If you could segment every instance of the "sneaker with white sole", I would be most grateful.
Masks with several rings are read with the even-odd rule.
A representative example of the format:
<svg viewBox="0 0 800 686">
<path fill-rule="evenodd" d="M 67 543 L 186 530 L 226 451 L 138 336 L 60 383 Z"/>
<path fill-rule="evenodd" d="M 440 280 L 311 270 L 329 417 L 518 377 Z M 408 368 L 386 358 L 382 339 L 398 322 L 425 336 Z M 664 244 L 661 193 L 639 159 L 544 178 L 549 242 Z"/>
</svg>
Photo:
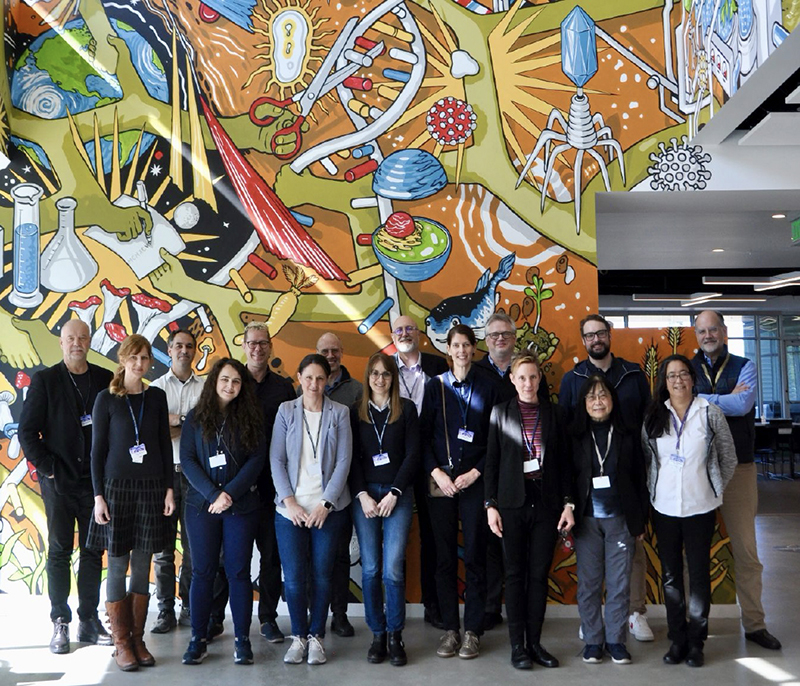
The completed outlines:
<svg viewBox="0 0 800 686">
<path fill-rule="evenodd" d="M 624 644 L 620 643 L 605 643 L 605 650 L 610 656 L 615 664 L 621 665 L 624 664 L 630 664 L 632 661 L 631 655 L 627 650 Z"/>
<path fill-rule="evenodd" d="M 650 642 L 654 640 L 654 635 L 648 623 L 646 615 L 635 611 L 629 618 L 629 629 L 632 636 L 637 640 L 643 642 Z"/>
<path fill-rule="evenodd" d="M 305 638 L 298 636 L 290 636 L 292 642 L 284 657 L 284 662 L 288 664 L 301 664 L 305 661 L 307 652 L 307 641 Z"/>
<path fill-rule="evenodd" d="M 325 664 L 327 660 L 322 641 L 318 636 L 309 635 L 307 641 L 307 646 L 308 650 L 307 661 L 308 665 L 318 665 Z"/>
</svg>

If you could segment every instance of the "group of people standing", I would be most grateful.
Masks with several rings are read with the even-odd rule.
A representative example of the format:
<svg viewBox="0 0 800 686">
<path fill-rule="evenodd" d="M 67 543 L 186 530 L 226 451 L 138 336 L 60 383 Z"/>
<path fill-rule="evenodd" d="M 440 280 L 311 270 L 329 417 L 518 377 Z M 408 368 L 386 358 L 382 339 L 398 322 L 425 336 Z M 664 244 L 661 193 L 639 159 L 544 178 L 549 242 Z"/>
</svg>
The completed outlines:
<svg viewBox="0 0 800 686">
<path fill-rule="evenodd" d="M 48 571 L 54 653 L 69 652 L 69 566 L 76 520 L 80 538 L 78 641 L 115 645 L 116 664 L 125 672 L 156 663 L 143 641 L 153 555 L 159 613 L 152 632 L 165 634 L 179 623 L 192 626 L 184 664 L 202 663 L 231 603 L 236 664 L 253 663 L 250 629 L 253 605 L 250 565 L 254 543 L 260 551 L 258 618 L 262 637 L 275 644 L 285 640 L 276 620 L 282 582 L 292 625 L 285 663 L 325 664 L 324 640 L 329 607 L 334 614 L 330 629 L 342 637 L 354 635 L 347 613 L 352 528 L 360 546 L 365 620 L 373 635 L 367 661 L 405 666 L 405 555 L 415 502 L 421 538 L 421 582 L 426 621 L 444 630 L 436 651 L 440 657 L 477 658 L 483 631 L 499 622 L 504 583 L 512 666 L 522 669 L 560 664 L 541 644 L 550 568 L 558 538 L 574 533 L 578 568 L 578 596 L 585 663 L 632 661 L 625 645 L 629 629 L 638 640 L 654 640 L 645 616 L 641 542 L 650 513 L 658 537 L 671 646 L 663 661 L 702 666 L 710 599 L 710 548 L 716 510 L 736 485 L 734 524 L 729 523 L 746 638 L 770 649 L 781 648 L 764 624 L 754 526 L 755 508 L 752 427 L 755 380 L 753 363 L 727 353 L 722 315 L 706 311 L 697 316 L 698 356 L 692 361 L 675 354 L 662 363 L 653 400 L 640 367 L 610 354 L 611 326 L 598 314 L 581 321 L 581 336 L 590 356 L 563 377 L 558 405 L 553 404 L 536 354 L 515 351 L 516 328 L 509 316 L 496 312 L 485 327 L 488 355 L 473 363 L 477 343 L 473 329 L 459 324 L 447 333 L 448 363 L 419 349 L 419 329 L 407 315 L 392 322 L 393 356 L 378 351 L 368 359 L 362 385 L 342 366 L 343 346 L 334 334 L 324 334 L 296 370 L 298 387 L 269 369 L 272 341 L 265 323 L 248 323 L 241 343 L 247 364 L 228 358 L 218 360 L 204 378 L 191 371 L 197 345 L 190 331 L 173 330 L 167 344 L 172 368 L 148 387 L 142 379 L 152 363 L 151 343 L 139 335 L 128 336 L 118 349 L 119 366 L 113 375 L 88 361 L 90 333 L 83 321 L 69 320 L 61 330 L 62 363 L 34 375 L 20 422 L 20 439 L 26 456 L 39 472 L 49 529 Z M 111 637 L 97 617 L 102 550 L 108 550 L 107 603 Z M 463 638 L 459 613 L 458 534 L 462 532 L 465 575 Z M 175 545 L 179 523 L 184 560 L 178 586 L 183 608 L 175 612 Z M 684 548 L 689 572 L 688 606 L 683 581 Z"/>
</svg>

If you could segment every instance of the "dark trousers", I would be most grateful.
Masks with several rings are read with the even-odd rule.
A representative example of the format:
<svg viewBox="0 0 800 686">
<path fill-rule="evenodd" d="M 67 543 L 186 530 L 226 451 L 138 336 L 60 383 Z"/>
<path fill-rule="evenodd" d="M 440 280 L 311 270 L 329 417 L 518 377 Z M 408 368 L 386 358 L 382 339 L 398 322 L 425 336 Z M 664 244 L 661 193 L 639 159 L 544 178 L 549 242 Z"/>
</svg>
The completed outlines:
<svg viewBox="0 0 800 686">
<path fill-rule="evenodd" d="M 46 566 L 48 578 L 48 588 L 51 605 L 51 621 L 61 618 L 69 623 L 73 617 L 68 601 L 72 576 L 71 559 L 75 542 L 75 523 L 78 523 L 80 553 L 77 580 L 79 603 L 77 612 L 80 620 L 88 620 L 96 614 L 99 600 L 102 565 L 102 551 L 84 548 L 94 505 L 94 498 L 91 480 L 85 479 L 68 494 L 60 494 L 56 492 L 54 480 L 42 477 L 40 483 L 48 528 L 48 549 Z"/>
<path fill-rule="evenodd" d="M 439 608 L 436 586 L 436 568 L 437 564 L 435 539 L 431 522 L 428 493 L 428 475 L 423 473 L 414 481 L 414 494 L 417 513 L 420 542 L 420 582 L 422 602 L 425 608 Z"/>
<path fill-rule="evenodd" d="M 557 530 L 558 516 L 543 507 L 540 500 L 532 506 L 528 503 L 520 508 L 500 509 L 503 528 L 503 546 L 506 575 L 506 607 L 511 645 L 524 645 L 527 636 L 527 644 L 539 644 L 545 614 L 548 592 L 548 577 L 554 554 L 558 534 Z"/>
<path fill-rule="evenodd" d="M 350 596 L 350 544 L 352 539 L 353 529 L 351 505 L 341 511 L 343 522 L 339 539 L 337 544 L 336 555 L 333 567 L 330 607 L 332 614 L 346 614 Z"/>
<path fill-rule="evenodd" d="M 258 511 L 245 514 L 230 513 L 210 514 L 205 507 L 199 509 L 188 505 L 186 515 L 187 528 L 191 541 L 193 560 L 193 574 L 190 595 L 192 630 L 194 636 L 205 639 L 212 608 L 212 593 L 218 569 L 221 549 L 225 547 L 224 566 L 230 592 L 231 609 L 233 617 L 235 637 L 249 637 L 249 633 L 252 614 L 252 586 L 250 572 L 253 545 L 259 515 Z"/>
<path fill-rule="evenodd" d="M 665 515 L 653 510 L 653 523 L 658 542 L 658 551 L 662 569 L 662 579 L 668 623 L 668 638 L 674 643 L 702 648 L 708 634 L 708 620 L 711 598 L 710 567 L 710 548 L 716 520 L 716 511 L 688 517 L 674 517 Z M 683 551 L 685 547 L 689 579 L 688 622 L 683 570 Z"/>
<path fill-rule="evenodd" d="M 175 474 L 175 480 L 179 482 L 174 489 L 175 511 L 170 518 L 169 542 L 166 548 L 154 556 L 154 572 L 159 611 L 173 611 L 175 600 L 175 582 L 176 578 L 175 559 L 175 552 L 178 526 L 180 523 L 181 541 L 183 550 L 182 563 L 180 568 L 178 590 L 184 607 L 190 607 L 190 589 L 192 569 L 191 564 L 191 553 L 189 539 L 186 533 L 185 517 L 186 497 L 189 483 L 183 474 Z"/>
<path fill-rule="evenodd" d="M 502 611 L 504 569 L 502 543 L 501 539 L 490 533 L 487 542 L 487 595 L 485 612 L 499 615 Z"/>
<path fill-rule="evenodd" d="M 484 487 L 483 479 L 479 478 L 473 485 L 453 498 L 429 498 L 428 502 L 437 550 L 437 594 L 445 630 L 460 630 L 458 587 L 458 526 L 460 517 L 464 546 L 463 558 L 466 571 L 464 629 L 481 635 L 486 601 L 486 546 L 488 527 L 483 504 Z"/>
</svg>

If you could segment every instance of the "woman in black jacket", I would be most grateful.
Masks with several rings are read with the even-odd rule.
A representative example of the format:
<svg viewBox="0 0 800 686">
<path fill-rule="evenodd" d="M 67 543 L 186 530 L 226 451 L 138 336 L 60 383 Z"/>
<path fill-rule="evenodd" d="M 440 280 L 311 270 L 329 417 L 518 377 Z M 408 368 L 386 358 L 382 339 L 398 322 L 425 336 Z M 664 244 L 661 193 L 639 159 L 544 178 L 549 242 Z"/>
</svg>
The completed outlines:
<svg viewBox="0 0 800 686">
<path fill-rule="evenodd" d="M 510 366 L 510 377 L 517 391 L 517 397 L 494 407 L 491 416 L 485 468 L 485 504 L 490 530 L 503 541 L 506 576 L 506 604 L 510 639 L 512 648 L 511 662 L 516 669 L 531 669 L 532 661 L 547 667 L 557 667 L 560 662 L 542 647 L 540 640 L 548 593 L 548 577 L 559 532 L 567 533 L 574 526 L 571 472 L 567 441 L 559 409 L 551 404 L 545 388 L 540 392 L 541 373 L 537 356 L 524 351 L 513 359 Z"/>
<path fill-rule="evenodd" d="M 649 497 L 646 484 L 646 470 L 639 437 L 628 432 L 622 419 L 615 389 L 602 374 L 592 374 L 584 383 L 579 392 L 572 429 L 572 452 L 576 481 L 576 521 L 575 536 L 577 560 L 578 590 L 577 596 L 584 640 L 583 661 L 589 663 L 601 663 L 605 650 L 616 664 L 628 664 L 632 660 L 625 646 L 630 592 L 630 577 L 635 538 L 643 536 L 649 510 Z M 605 587 L 605 623 L 603 617 L 603 593 Z"/>
<path fill-rule="evenodd" d="M 367 656 L 369 663 L 380 663 L 386 658 L 388 633 L 388 652 L 392 666 L 403 666 L 407 661 L 402 636 L 405 620 L 405 554 L 413 512 L 413 483 L 419 467 L 419 421 L 414 403 L 399 396 L 399 373 L 393 358 L 381 352 L 371 355 L 365 370 L 364 387 L 368 389 L 359 405 L 352 410 L 353 428 L 353 455 L 350 474 L 350 488 L 354 496 L 353 517 L 361 554 L 363 595 L 366 621 L 373 634 L 373 640 Z M 384 611 L 384 588 L 386 601 Z"/>
<path fill-rule="evenodd" d="M 192 562 L 191 605 L 192 637 L 183 659 L 183 664 L 198 664 L 207 656 L 207 631 L 210 615 L 214 581 L 219 565 L 220 550 L 224 547 L 224 567 L 229 587 L 235 637 L 234 661 L 238 664 L 252 664 L 253 658 L 249 635 L 252 612 L 252 587 L 250 573 L 252 550 L 258 523 L 260 504 L 256 483 L 266 460 L 266 446 L 260 406 L 256 400 L 253 380 L 245 366 L 235 359 L 222 359 L 216 363 L 209 374 L 197 405 L 187 416 L 181 435 L 180 458 L 183 471 L 189 483 L 185 520 L 191 546 Z"/>
</svg>

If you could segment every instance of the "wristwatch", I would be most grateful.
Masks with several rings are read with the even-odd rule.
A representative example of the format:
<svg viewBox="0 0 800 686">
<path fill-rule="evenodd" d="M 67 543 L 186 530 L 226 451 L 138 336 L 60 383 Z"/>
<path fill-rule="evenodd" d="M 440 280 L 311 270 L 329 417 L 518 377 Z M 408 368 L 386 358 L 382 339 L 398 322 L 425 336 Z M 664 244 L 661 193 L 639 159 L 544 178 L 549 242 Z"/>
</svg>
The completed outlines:
<svg viewBox="0 0 800 686">
<path fill-rule="evenodd" d="M 322 503 L 326 509 L 326 510 L 330 511 L 333 509 L 334 505 L 333 503 L 329 501 L 323 500 Z"/>
<path fill-rule="evenodd" d="M 497 499 L 491 498 L 484 501 L 484 508 L 487 509 L 492 508 L 496 508 L 498 507 L 497 503 Z"/>
<path fill-rule="evenodd" d="M 564 503 L 564 507 L 567 507 L 574 511 L 575 509 L 575 503 L 565 498 Z"/>
<path fill-rule="evenodd" d="M 182 415 L 184 414 L 180 415 L 180 424 L 182 425 L 184 424 L 186 419 L 186 415 Z"/>
</svg>

